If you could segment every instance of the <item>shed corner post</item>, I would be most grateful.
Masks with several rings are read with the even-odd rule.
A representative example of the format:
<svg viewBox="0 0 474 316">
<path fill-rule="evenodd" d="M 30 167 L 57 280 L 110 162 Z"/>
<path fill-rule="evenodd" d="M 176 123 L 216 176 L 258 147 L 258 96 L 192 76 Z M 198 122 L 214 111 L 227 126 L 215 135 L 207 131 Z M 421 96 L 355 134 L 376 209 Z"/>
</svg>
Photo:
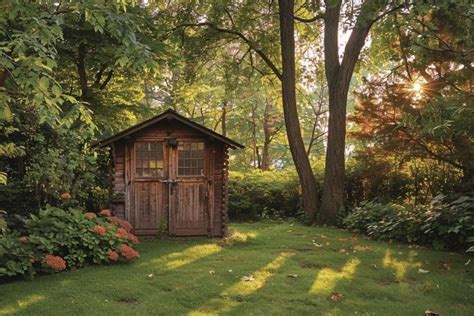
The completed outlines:
<svg viewBox="0 0 474 316">
<path fill-rule="evenodd" d="M 108 177 L 109 175 L 109 190 L 108 194 L 109 196 L 108 201 L 108 205 L 110 210 L 113 210 L 113 201 L 115 189 L 115 185 L 114 181 L 115 177 L 114 178 L 115 170 L 115 145 L 116 144 L 112 143 L 108 150 L 109 156 L 108 173 L 109 171 Z"/>
<path fill-rule="evenodd" d="M 228 157 L 229 159 L 228 151 L 228 147 L 226 144 L 224 148 L 223 159 L 223 166 L 222 197 L 222 232 L 223 236 L 226 236 L 228 232 L 228 172 L 229 166 Z"/>
</svg>

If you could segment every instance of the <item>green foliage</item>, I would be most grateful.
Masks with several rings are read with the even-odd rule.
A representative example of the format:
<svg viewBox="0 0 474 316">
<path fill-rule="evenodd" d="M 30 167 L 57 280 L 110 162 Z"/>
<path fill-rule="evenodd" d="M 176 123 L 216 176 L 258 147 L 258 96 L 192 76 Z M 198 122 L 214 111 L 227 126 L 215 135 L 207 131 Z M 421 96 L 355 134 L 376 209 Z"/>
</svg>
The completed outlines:
<svg viewBox="0 0 474 316">
<path fill-rule="evenodd" d="M 94 213 L 85 213 L 74 209 L 65 210 L 53 207 L 48 207 L 40 211 L 38 215 L 32 215 L 26 221 L 25 225 L 28 231 L 27 235 L 22 236 L 16 231 L 8 231 L 0 237 L 0 277 L 22 275 L 26 277 L 31 277 L 37 272 L 49 272 L 58 271 L 58 267 L 48 265 L 47 256 L 59 257 L 60 261 L 64 260 L 66 269 L 82 267 L 86 264 L 97 264 L 113 262 L 120 258 L 124 260 L 133 260 L 138 254 L 132 249 L 122 249 L 123 245 L 131 247 L 138 242 L 136 238 L 130 231 L 131 226 L 125 221 L 103 215 L 98 216 Z M 117 258 L 113 258 L 109 252 L 117 252 Z"/>
<path fill-rule="evenodd" d="M 233 219 L 281 218 L 287 218 L 291 217 L 300 218 L 304 215 L 301 208 L 300 194 L 301 194 L 295 171 L 273 172 L 254 171 L 245 173 L 231 172 L 229 178 L 229 216 Z"/>
<path fill-rule="evenodd" d="M 430 200 L 435 196 L 441 193 L 455 192 L 461 179 L 461 174 L 457 169 L 446 163 L 431 160 L 411 158 L 408 162 L 399 157 L 388 155 L 383 156 L 376 151 L 370 150 L 358 151 L 354 157 L 346 160 L 346 201 L 349 206 L 353 207 L 365 201 L 376 199 L 385 201 L 400 200 L 404 200 L 415 204 L 420 203 L 425 203 Z"/>
<path fill-rule="evenodd" d="M 32 262 L 35 257 L 35 253 L 31 245 L 19 241 L 20 234 L 13 232 L 0 235 L 0 278 L 7 276 L 23 275 L 26 277 L 31 277 L 36 273 Z"/>
<path fill-rule="evenodd" d="M 428 244 L 438 248 L 458 249 L 466 246 L 467 238 L 474 234 L 474 197 L 462 196 L 455 199 L 441 195 L 434 198 L 430 204 L 414 206 L 407 204 L 388 203 L 386 204 L 374 201 L 368 202 L 357 208 L 343 220 L 344 226 L 349 229 L 363 232 L 375 239 L 386 240 L 393 240 L 411 243 Z"/>
<path fill-rule="evenodd" d="M 430 188 L 416 188 L 415 193 L 417 199 L 429 199 L 433 193 L 458 191 L 469 192 L 474 189 L 474 167 L 472 158 L 474 154 L 474 106 L 471 89 L 472 71 L 469 66 L 472 43 L 472 19 L 469 15 L 470 4 L 462 2 L 447 2 L 431 3 L 415 2 L 412 10 L 391 15 L 377 27 L 372 52 L 379 59 L 381 47 L 385 47 L 383 54 L 391 56 L 385 69 L 364 79 L 358 90 L 357 97 L 358 103 L 352 119 L 358 124 L 353 134 L 362 144 L 359 150 L 377 159 L 384 161 L 392 159 L 399 163 L 394 169 L 413 168 L 414 172 L 410 175 L 414 183 L 426 180 L 434 185 Z M 446 183 L 441 186 L 445 173 L 434 172 L 430 174 L 428 166 L 436 165 L 450 165 Z"/>
<path fill-rule="evenodd" d="M 5 219 L 6 212 L 0 210 L 0 236 L 1 236 L 7 232 L 7 223 Z"/>
<path fill-rule="evenodd" d="M 29 148 L 22 146 L 17 138 L 8 136 L 15 132 L 10 125 L 28 122 L 26 118 L 19 118 L 19 109 L 31 111 L 40 126 L 48 126 L 58 130 L 71 128 L 78 124 L 93 129 L 97 123 L 102 123 L 103 116 L 109 119 L 116 113 L 118 118 L 125 111 L 102 111 L 104 104 L 121 106 L 125 105 L 109 96 L 115 93 L 101 93 L 115 77 L 122 78 L 122 86 L 115 89 L 121 91 L 122 98 L 134 103 L 132 110 L 139 105 L 140 98 L 132 98 L 140 84 L 130 85 L 130 77 L 139 73 L 153 74 L 157 69 L 158 61 L 162 61 L 164 57 L 157 58 L 156 52 L 164 50 L 164 44 L 149 42 L 152 32 L 157 30 L 148 19 L 150 13 L 133 1 L 103 2 L 74 0 L 65 2 L 49 1 L 36 2 L 12 1 L 5 2 L 0 13 L 0 127 L 7 139 L 0 139 L 0 158 L 18 158 L 16 162 L 22 164 L 21 158 Z M 5 184 L 7 175 L 14 177 L 18 176 L 11 170 L 4 170 L 0 164 L 0 184 Z M 41 157 L 47 159 L 48 154 L 54 159 L 58 153 L 46 153 Z M 109 131 L 116 126 L 107 126 L 104 130 Z M 124 80 L 129 84 L 124 88 Z M 99 117 L 92 121 L 93 116 Z"/>
<path fill-rule="evenodd" d="M 65 192 L 69 192 L 73 198 L 68 201 L 68 206 L 92 207 L 91 202 L 94 188 L 98 186 L 107 187 L 107 182 L 101 179 L 101 174 L 105 174 L 106 166 L 108 161 L 101 152 L 94 153 L 88 144 L 96 131 L 87 123 L 83 124 L 82 116 L 76 117 L 68 112 L 63 113 L 62 119 L 75 121 L 68 127 L 63 125 L 53 128 L 38 121 L 38 113 L 32 109 L 15 108 L 16 118 L 8 125 L 15 131 L 0 138 L 0 143 L 3 139 L 10 140 L 23 149 L 23 155 L 19 157 L 3 158 L 0 162 L 11 177 L 7 184 L 0 187 L 0 206 L 10 214 L 26 214 L 36 211 L 47 204 L 60 205 L 62 201 L 60 195 Z"/>
</svg>

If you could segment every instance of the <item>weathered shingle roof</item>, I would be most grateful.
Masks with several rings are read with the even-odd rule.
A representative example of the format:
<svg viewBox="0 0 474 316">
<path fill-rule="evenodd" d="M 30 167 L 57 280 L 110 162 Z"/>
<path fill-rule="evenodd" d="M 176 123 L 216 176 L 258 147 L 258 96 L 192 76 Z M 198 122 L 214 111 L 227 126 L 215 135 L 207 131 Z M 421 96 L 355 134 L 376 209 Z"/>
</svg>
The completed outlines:
<svg viewBox="0 0 474 316">
<path fill-rule="evenodd" d="M 127 136 L 135 133 L 145 128 L 155 124 L 166 119 L 174 119 L 184 124 L 209 136 L 219 141 L 228 145 L 233 148 L 244 148 L 244 146 L 234 141 L 233 140 L 218 133 L 179 114 L 175 110 L 169 109 L 156 116 L 124 130 L 116 134 L 104 139 L 99 141 L 92 146 L 95 147 L 104 147 L 110 145 L 110 144 Z"/>
</svg>

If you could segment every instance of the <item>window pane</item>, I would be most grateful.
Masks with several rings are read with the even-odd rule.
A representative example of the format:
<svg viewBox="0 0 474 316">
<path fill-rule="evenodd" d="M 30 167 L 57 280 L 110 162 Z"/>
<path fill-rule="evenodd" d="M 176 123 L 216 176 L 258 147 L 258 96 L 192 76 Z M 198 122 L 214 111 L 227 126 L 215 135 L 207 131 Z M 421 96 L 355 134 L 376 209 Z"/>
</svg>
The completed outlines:
<svg viewBox="0 0 474 316">
<path fill-rule="evenodd" d="M 152 177 L 163 176 L 163 142 L 136 142 L 136 175 L 142 177 Z"/>
<path fill-rule="evenodd" d="M 204 175 L 204 142 L 179 142 L 178 147 L 178 175 L 183 176 L 199 176 Z"/>
</svg>

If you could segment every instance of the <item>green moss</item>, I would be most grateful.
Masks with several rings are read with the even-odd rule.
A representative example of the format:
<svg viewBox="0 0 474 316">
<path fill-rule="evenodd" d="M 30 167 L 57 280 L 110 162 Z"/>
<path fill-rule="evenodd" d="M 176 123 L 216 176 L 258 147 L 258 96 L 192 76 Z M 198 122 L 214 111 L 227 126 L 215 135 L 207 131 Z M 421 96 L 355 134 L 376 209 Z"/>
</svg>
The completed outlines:
<svg viewBox="0 0 474 316">
<path fill-rule="evenodd" d="M 294 223 L 257 222 L 259 223 L 231 225 L 242 237 L 250 234 L 253 238 L 239 238 L 239 242 L 229 244 L 207 239 L 145 241 L 138 247 L 142 257 L 134 263 L 109 266 L 94 266 L 54 275 L 39 276 L 32 281 L 19 281 L 0 285 L 0 314 L 36 315 L 83 314 L 91 315 L 110 314 L 126 315 L 187 314 L 219 314 L 316 315 L 320 314 L 337 315 L 357 314 L 390 315 L 421 315 L 428 309 L 446 315 L 472 315 L 474 311 L 472 299 L 474 292 L 473 263 L 465 265 L 469 258 L 463 255 L 403 245 L 371 241 L 360 235 L 354 235 L 336 229 L 307 227 Z M 333 292 L 343 293 L 343 299 L 336 302 L 329 299 Z M 430 272 L 417 273 L 420 268 Z M 251 281 L 242 280 L 245 275 Z M 449 269 L 442 263 L 449 263 Z"/>
</svg>

